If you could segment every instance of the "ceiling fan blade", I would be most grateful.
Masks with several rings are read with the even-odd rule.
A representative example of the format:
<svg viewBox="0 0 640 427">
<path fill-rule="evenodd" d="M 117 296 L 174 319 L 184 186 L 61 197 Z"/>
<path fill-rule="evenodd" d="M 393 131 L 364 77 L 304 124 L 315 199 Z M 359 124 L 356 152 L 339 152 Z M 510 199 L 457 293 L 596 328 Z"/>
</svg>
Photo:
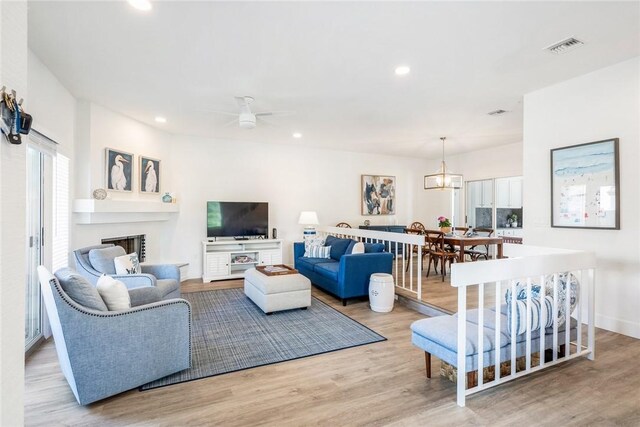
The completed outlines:
<svg viewBox="0 0 640 427">
<path fill-rule="evenodd" d="M 220 127 L 230 127 L 232 125 L 238 125 L 238 120 L 239 119 L 235 118 L 234 119 L 228 122 L 227 122 Z"/>
<path fill-rule="evenodd" d="M 272 111 L 268 112 L 260 112 L 254 114 L 257 116 L 287 116 L 296 114 L 295 112 L 291 111 Z"/>
<path fill-rule="evenodd" d="M 209 113 L 220 114 L 225 115 L 238 117 L 238 113 L 225 111 L 216 110 L 204 109 L 199 109 L 195 111 Z"/>
<path fill-rule="evenodd" d="M 259 116 L 255 115 L 257 116 L 256 118 L 262 123 L 264 123 L 271 126 L 278 127 L 282 127 L 281 125 L 274 122 L 270 120 L 265 119 L 264 116 L 264 115 Z"/>
</svg>

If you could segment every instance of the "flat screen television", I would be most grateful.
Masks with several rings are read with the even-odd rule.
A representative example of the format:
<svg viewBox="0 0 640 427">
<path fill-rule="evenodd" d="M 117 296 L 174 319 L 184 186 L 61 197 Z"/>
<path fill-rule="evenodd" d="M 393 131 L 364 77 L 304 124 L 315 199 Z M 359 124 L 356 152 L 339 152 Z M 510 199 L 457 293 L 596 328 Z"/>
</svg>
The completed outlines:
<svg viewBox="0 0 640 427">
<path fill-rule="evenodd" d="M 207 201 L 207 237 L 237 237 L 268 236 L 268 203 L 264 202 L 233 202 Z"/>
</svg>

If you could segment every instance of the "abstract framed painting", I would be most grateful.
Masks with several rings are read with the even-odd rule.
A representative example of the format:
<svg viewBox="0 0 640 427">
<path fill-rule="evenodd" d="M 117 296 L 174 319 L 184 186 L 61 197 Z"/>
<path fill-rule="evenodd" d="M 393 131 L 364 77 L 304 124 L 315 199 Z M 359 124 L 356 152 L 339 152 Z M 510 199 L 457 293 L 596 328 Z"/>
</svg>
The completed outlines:
<svg viewBox="0 0 640 427">
<path fill-rule="evenodd" d="M 394 215 L 396 212 L 396 180 L 394 176 L 371 175 L 361 175 L 361 211 L 362 215 Z"/>
<path fill-rule="evenodd" d="M 617 138 L 565 147 L 551 150 L 551 226 L 558 228 L 603 229 L 617 230 L 620 228 L 619 154 L 618 150 L 619 142 Z"/>
<path fill-rule="evenodd" d="M 133 154 L 122 151 L 109 148 L 105 149 L 106 166 L 105 170 L 106 174 L 106 188 L 111 191 L 132 192 L 133 162 Z"/>
<path fill-rule="evenodd" d="M 155 159 L 148 157 L 140 156 L 139 177 L 140 186 L 139 191 L 143 193 L 156 194 L 160 193 L 160 179 L 161 175 L 160 164 L 160 160 Z"/>
</svg>

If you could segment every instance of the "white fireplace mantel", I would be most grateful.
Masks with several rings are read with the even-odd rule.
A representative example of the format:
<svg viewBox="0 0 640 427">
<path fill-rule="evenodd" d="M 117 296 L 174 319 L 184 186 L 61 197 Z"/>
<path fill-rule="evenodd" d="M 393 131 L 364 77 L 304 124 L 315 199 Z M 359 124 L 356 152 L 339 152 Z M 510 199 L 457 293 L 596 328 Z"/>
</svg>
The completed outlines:
<svg viewBox="0 0 640 427">
<path fill-rule="evenodd" d="M 73 205 L 73 210 L 76 224 L 95 224 L 118 223 L 159 221 L 166 221 L 179 212 L 179 205 L 176 203 L 165 203 L 157 201 L 135 200 L 115 200 L 75 199 Z"/>
</svg>

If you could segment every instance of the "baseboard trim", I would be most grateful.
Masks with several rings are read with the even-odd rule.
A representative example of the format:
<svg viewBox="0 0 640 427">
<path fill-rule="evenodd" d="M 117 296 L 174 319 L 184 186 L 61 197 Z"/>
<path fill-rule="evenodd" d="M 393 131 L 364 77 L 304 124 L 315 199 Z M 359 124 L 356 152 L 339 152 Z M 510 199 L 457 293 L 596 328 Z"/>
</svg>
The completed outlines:
<svg viewBox="0 0 640 427">
<path fill-rule="evenodd" d="M 603 329 L 618 333 L 638 339 L 640 339 L 640 323 L 610 317 L 599 314 L 596 314 L 596 326 Z"/>
</svg>

